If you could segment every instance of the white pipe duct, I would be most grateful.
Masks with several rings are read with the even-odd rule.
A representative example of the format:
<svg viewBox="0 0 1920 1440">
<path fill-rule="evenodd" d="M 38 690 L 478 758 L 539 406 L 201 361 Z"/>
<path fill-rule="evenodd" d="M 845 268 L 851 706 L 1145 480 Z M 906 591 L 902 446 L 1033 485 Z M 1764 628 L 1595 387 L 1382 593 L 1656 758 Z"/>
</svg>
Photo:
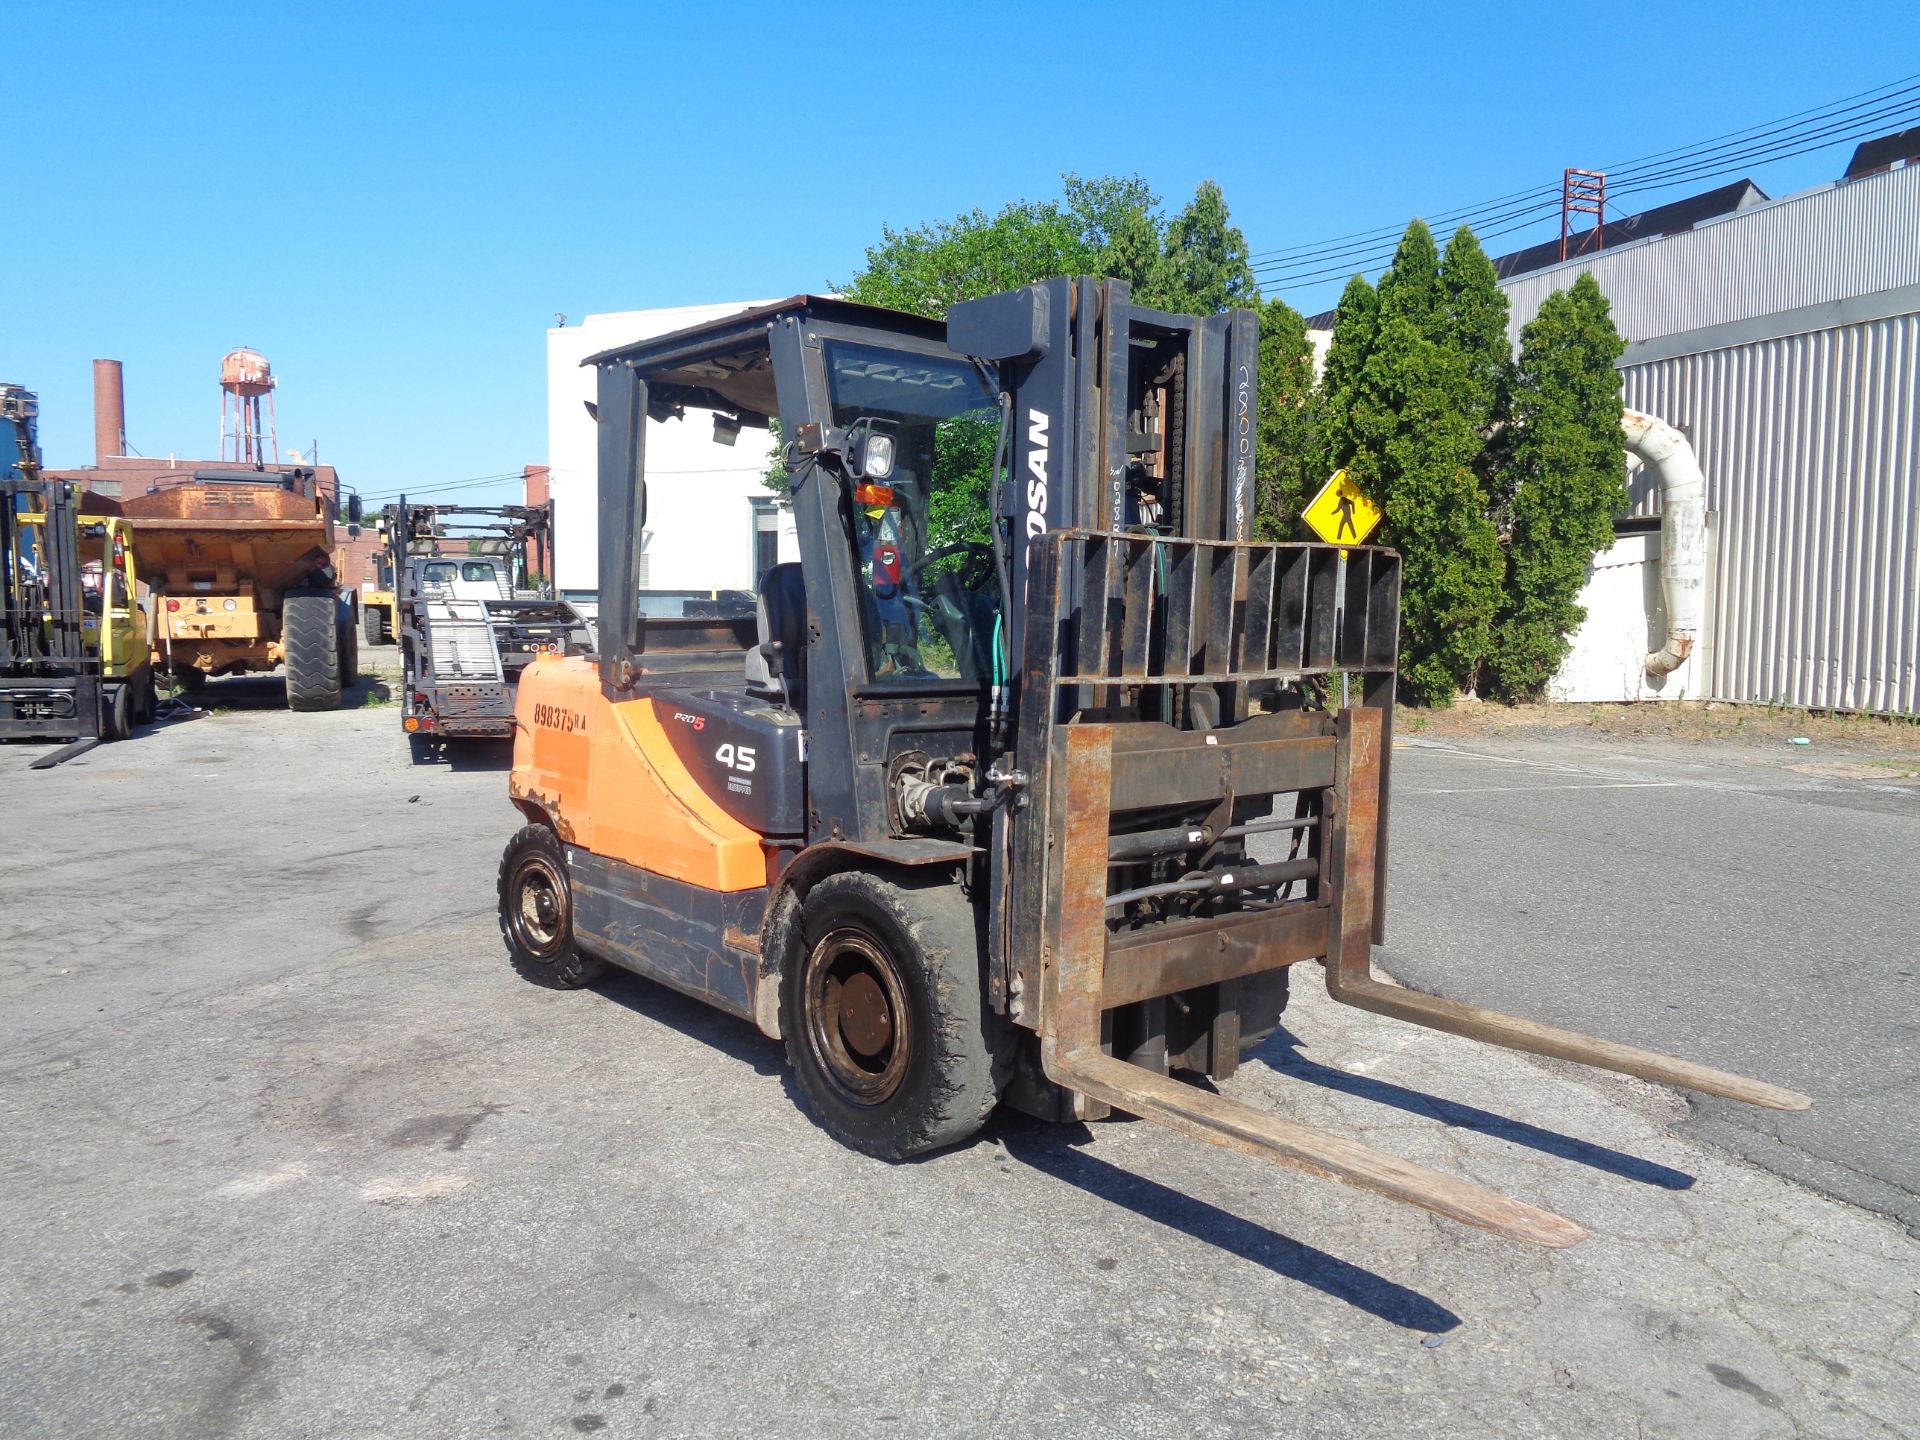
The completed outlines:
<svg viewBox="0 0 1920 1440">
<path fill-rule="evenodd" d="M 1646 656 L 1645 669 L 1651 675 L 1673 673 L 1690 656 L 1699 634 L 1704 607 L 1706 552 L 1704 479 L 1692 447 L 1683 433 L 1656 416 L 1625 409 L 1622 420 L 1626 451 L 1636 455 L 1654 474 L 1661 492 L 1661 570 L 1669 633 L 1663 648 Z"/>
</svg>

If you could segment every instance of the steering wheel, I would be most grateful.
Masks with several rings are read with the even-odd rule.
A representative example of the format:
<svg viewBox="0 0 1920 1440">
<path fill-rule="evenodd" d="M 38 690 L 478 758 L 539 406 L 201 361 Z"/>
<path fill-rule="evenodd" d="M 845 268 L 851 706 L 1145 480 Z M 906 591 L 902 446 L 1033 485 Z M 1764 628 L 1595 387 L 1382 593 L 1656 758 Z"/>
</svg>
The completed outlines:
<svg viewBox="0 0 1920 1440">
<path fill-rule="evenodd" d="M 977 551 L 985 554 L 989 563 L 993 563 L 994 550 L 990 543 L 980 541 L 966 540 L 953 543 L 931 551 L 910 567 L 907 573 L 910 579 L 917 582 L 922 572 L 935 563 L 958 555 Z"/>
</svg>

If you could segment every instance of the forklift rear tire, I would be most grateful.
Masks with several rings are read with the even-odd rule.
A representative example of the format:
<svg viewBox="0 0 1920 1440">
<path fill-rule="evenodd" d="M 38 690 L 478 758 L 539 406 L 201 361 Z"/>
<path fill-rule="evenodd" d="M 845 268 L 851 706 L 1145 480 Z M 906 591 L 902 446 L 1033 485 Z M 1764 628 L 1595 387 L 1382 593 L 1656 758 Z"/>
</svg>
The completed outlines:
<svg viewBox="0 0 1920 1440">
<path fill-rule="evenodd" d="M 957 883 L 895 883 L 866 872 L 843 872 L 825 878 L 809 892 L 801 909 L 799 942 L 788 960 L 782 986 L 781 1026 L 803 1108 L 824 1129 L 848 1147 L 881 1159 L 902 1159 L 965 1140 L 979 1129 L 998 1101 L 1011 1040 L 985 1003 L 977 918 Z"/>
<path fill-rule="evenodd" d="M 571 898 L 563 849 L 554 832 L 542 825 L 527 825 L 510 840 L 503 855 L 498 880 L 499 922 L 513 968 L 525 979 L 547 988 L 571 990 L 590 984 L 606 972 L 608 963 L 579 949 L 573 937 Z"/>
<path fill-rule="evenodd" d="M 338 644 L 338 603 L 332 590 L 287 591 L 282 598 L 282 631 L 288 704 L 292 711 L 321 711 L 339 708 L 342 688 L 341 657 Z"/>
<path fill-rule="evenodd" d="M 387 623 L 386 612 L 382 607 L 366 608 L 363 613 L 364 636 L 368 645 L 384 644 L 390 638 Z"/>
</svg>

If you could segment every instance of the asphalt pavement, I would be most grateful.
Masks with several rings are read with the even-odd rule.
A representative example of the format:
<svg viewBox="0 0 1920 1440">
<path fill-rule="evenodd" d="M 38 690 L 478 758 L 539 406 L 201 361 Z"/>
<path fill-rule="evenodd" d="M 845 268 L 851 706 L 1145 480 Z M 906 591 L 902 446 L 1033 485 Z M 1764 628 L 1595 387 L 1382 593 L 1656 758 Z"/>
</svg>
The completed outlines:
<svg viewBox="0 0 1920 1440">
<path fill-rule="evenodd" d="M 260 682 L 208 691 L 225 713 L 165 725 L 44 774 L 0 748 L 0 1277 L 0 1437 L 347 1437 L 755 1435 L 1910 1436 L 1920 1411 L 1920 1251 L 1902 1227 L 1706 1144 L 1705 1122 L 1670 1090 L 1505 1053 L 1331 1005 L 1305 972 L 1284 1026 L 1227 1091 L 1557 1210 L 1593 1231 L 1574 1249 L 1545 1253 L 1136 1122 L 1058 1128 L 1002 1116 L 976 1142 L 910 1165 L 883 1165 L 837 1147 L 794 1108 L 779 1049 L 752 1029 L 631 976 L 565 995 L 522 984 L 507 967 L 493 921 L 495 861 L 515 825 L 497 751 L 466 751 L 456 765 L 413 764 L 390 705 L 291 716 Z M 1909 1074 L 1870 1046 L 1899 1028 L 1891 999 L 1854 1009 L 1844 1071 L 1804 1069 L 1805 1016 L 1837 1007 L 1853 966 L 1894 961 L 1874 895 L 1899 892 L 1904 812 L 1708 786 L 1615 793 L 1488 778 L 1534 761 L 1398 749 L 1391 966 L 1417 984 L 1431 964 L 1449 992 L 1759 1072 L 1841 1106 L 1874 1102 L 1864 1076 Z M 1734 1011 L 1751 1002 L 1775 1021 L 1756 1038 Z M 1812 953 L 1781 953 L 1817 929 L 1840 939 Z M 1871 839 L 1840 853 L 1829 822 Z"/>
<path fill-rule="evenodd" d="M 1389 943 L 1378 961 L 1406 984 L 1775 1081 L 1817 1098 L 1813 1111 L 1782 1115 L 1708 1097 L 1694 1098 L 1686 1129 L 1824 1192 L 1894 1216 L 1920 1236 L 1920 784 L 1811 774 L 1811 751 L 1637 740 L 1628 747 L 1561 735 L 1550 740 L 1404 741 L 1396 755 Z"/>
</svg>

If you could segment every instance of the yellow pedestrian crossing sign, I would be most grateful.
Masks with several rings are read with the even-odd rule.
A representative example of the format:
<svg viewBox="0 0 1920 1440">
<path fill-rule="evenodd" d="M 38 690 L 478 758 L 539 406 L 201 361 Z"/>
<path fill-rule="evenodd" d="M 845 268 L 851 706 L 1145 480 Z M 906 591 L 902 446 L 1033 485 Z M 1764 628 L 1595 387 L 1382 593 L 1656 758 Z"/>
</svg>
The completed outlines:
<svg viewBox="0 0 1920 1440">
<path fill-rule="evenodd" d="M 1361 545 L 1384 518 L 1384 512 L 1349 479 L 1347 471 L 1343 468 L 1335 473 L 1302 512 L 1302 518 L 1323 541 L 1332 544 Z"/>
</svg>

